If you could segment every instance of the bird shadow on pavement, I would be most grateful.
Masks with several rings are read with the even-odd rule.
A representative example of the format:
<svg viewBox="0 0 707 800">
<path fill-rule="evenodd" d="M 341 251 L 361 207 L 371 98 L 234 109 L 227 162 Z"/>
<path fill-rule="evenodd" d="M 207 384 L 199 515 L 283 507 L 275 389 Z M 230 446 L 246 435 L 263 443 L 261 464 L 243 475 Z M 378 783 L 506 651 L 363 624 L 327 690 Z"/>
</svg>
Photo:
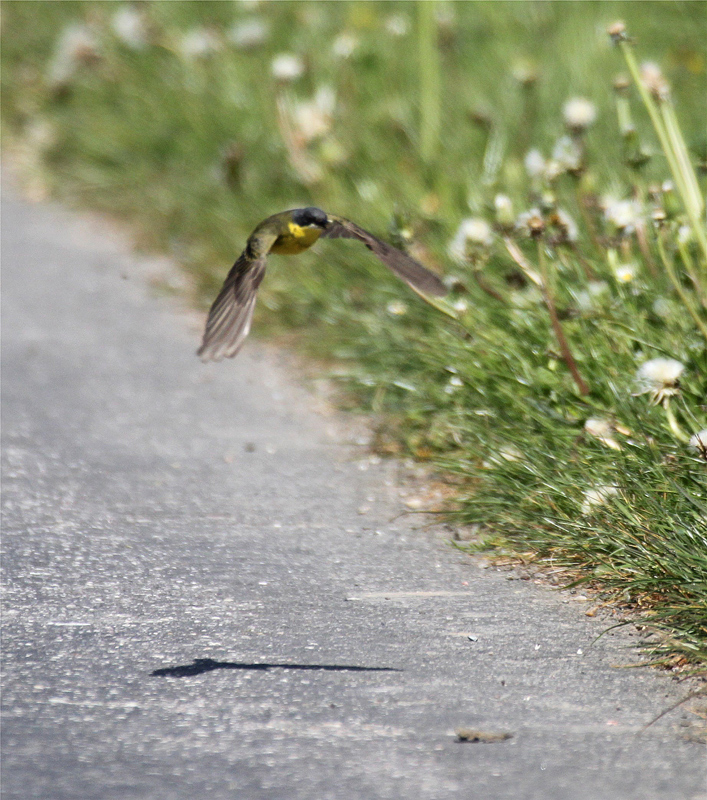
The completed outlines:
<svg viewBox="0 0 707 800">
<path fill-rule="evenodd" d="M 276 663 L 266 663 L 224 662 L 206 658 L 204 659 L 195 659 L 192 664 L 169 667 L 158 669 L 152 672 L 150 676 L 167 677 L 187 677 L 199 675 L 203 673 L 221 669 L 266 671 L 270 669 L 325 671 L 372 672 L 399 672 L 403 670 L 390 667 L 371 667 L 351 665 L 310 664 Z"/>
</svg>

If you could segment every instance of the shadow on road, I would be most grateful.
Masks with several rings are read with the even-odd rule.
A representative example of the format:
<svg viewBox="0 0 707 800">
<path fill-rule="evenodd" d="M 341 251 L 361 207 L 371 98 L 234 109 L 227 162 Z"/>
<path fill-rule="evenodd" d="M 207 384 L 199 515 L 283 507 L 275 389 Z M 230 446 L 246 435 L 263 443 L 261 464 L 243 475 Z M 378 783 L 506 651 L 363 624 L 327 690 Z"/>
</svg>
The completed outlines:
<svg viewBox="0 0 707 800">
<path fill-rule="evenodd" d="M 193 676 L 219 669 L 259 670 L 263 671 L 276 668 L 291 670 L 328 671 L 374 672 L 387 671 L 403 671 L 395 668 L 385 667 L 369 667 L 353 665 L 294 664 L 290 663 L 260 663 L 222 662 L 209 659 L 195 659 L 192 664 L 163 668 L 153 671 L 150 676 L 171 677 L 186 677 Z"/>
</svg>

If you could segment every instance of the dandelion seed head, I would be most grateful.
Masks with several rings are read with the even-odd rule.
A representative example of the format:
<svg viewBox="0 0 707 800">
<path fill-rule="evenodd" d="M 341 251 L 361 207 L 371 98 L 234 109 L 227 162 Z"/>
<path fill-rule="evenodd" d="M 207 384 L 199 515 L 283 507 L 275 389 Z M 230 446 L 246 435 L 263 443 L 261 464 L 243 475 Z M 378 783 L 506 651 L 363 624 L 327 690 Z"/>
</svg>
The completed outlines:
<svg viewBox="0 0 707 800">
<path fill-rule="evenodd" d="M 617 44 L 622 41 L 626 41 L 627 37 L 625 23 L 622 21 L 618 21 L 608 26 L 607 33 L 610 37 L 613 43 Z"/>
<path fill-rule="evenodd" d="M 301 101 L 296 103 L 293 108 L 293 120 L 301 136 L 306 143 L 322 137 L 330 130 L 333 120 L 333 114 L 336 102 L 336 96 L 333 89 L 327 85 L 318 89 L 313 99 L 308 101 Z"/>
<path fill-rule="evenodd" d="M 692 229 L 687 225 L 681 225 L 678 230 L 678 242 L 684 245 L 688 243 L 692 240 L 693 236 Z"/>
<path fill-rule="evenodd" d="M 99 47 L 97 39 L 91 29 L 86 25 L 79 23 L 74 23 L 65 27 L 60 35 L 56 45 L 54 55 L 49 65 L 48 74 L 48 80 L 53 85 L 58 86 L 68 83 L 80 67 L 94 64 L 99 58 Z"/>
<path fill-rule="evenodd" d="M 28 125 L 26 131 L 25 138 L 28 144 L 40 153 L 44 153 L 52 148 L 57 144 L 58 138 L 58 131 L 56 125 L 48 119 L 41 117 L 35 117 Z"/>
<path fill-rule="evenodd" d="M 668 397 L 676 395 L 679 390 L 679 380 L 686 366 L 675 359 L 665 358 L 655 358 L 643 363 L 636 372 L 635 380 L 638 394 L 651 393 L 654 402 L 659 402 Z"/>
<path fill-rule="evenodd" d="M 633 232 L 641 220 L 642 209 L 639 203 L 633 200 L 614 200 L 607 197 L 604 201 L 604 216 L 607 222 L 608 222 L 619 231 L 625 234 Z"/>
<path fill-rule="evenodd" d="M 523 234 L 534 237 L 540 235 L 544 229 L 544 220 L 541 211 L 537 208 L 533 208 L 520 214 L 516 221 L 516 229 Z"/>
<path fill-rule="evenodd" d="M 585 491 L 581 511 L 582 515 L 587 515 L 599 507 L 603 506 L 613 497 L 617 496 L 619 493 L 618 487 L 614 485 L 603 485 L 597 487 L 591 488 Z"/>
<path fill-rule="evenodd" d="M 258 47 L 268 39 L 269 33 L 269 27 L 266 21 L 258 17 L 252 17 L 233 24 L 228 33 L 228 38 L 237 48 L 244 49 L 250 49 Z"/>
<path fill-rule="evenodd" d="M 215 32 L 206 28 L 202 27 L 193 29 L 185 33 L 182 37 L 179 43 L 179 50 L 184 58 L 192 60 L 205 58 L 213 54 L 221 49 L 221 40 Z"/>
<path fill-rule="evenodd" d="M 387 32 L 392 36 L 401 37 L 407 35 L 410 29 L 410 22 L 408 17 L 403 14 L 392 14 L 386 19 L 385 26 Z"/>
<path fill-rule="evenodd" d="M 581 132 L 585 130 L 595 122 L 597 114 L 596 106 L 593 102 L 585 98 L 580 97 L 576 97 L 568 100 L 563 107 L 563 116 L 565 123 L 570 130 L 576 132 Z"/>
<path fill-rule="evenodd" d="M 526 171 L 531 179 L 543 178 L 546 170 L 546 163 L 544 158 L 538 149 L 531 149 L 526 154 L 524 160 L 524 164 Z"/>
<path fill-rule="evenodd" d="M 617 94 L 621 95 L 625 95 L 631 84 L 630 78 L 624 74 L 620 74 L 615 77 L 613 83 L 613 87 Z"/>
<path fill-rule="evenodd" d="M 620 450 L 621 446 L 616 440 L 613 435 L 614 431 L 614 427 L 610 421 L 604 418 L 588 418 L 585 422 L 584 429 L 587 433 L 599 440 L 603 444 L 611 449 Z"/>
<path fill-rule="evenodd" d="M 515 79 L 523 86 L 528 87 L 534 84 L 538 78 L 538 71 L 536 65 L 530 61 L 525 59 L 520 59 L 515 62 L 511 69 L 511 73 Z"/>
<path fill-rule="evenodd" d="M 582 166 L 583 157 L 582 150 L 578 143 L 571 136 L 565 135 L 557 140 L 554 146 L 552 154 L 552 160 L 558 164 L 562 171 L 573 172 L 580 170 Z"/>
<path fill-rule="evenodd" d="M 488 249 L 493 244 L 493 232 L 490 225 L 483 218 L 466 218 L 461 222 L 457 231 L 448 248 L 449 256 L 459 263 L 466 263 L 473 249 Z"/>
<path fill-rule="evenodd" d="M 562 231 L 564 240 L 570 242 L 576 242 L 578 238 L 578 226 L 572 217 L 563 209 L 557 208 L 553 216 L 553 224 Z"/>
<path fill-rule="evenodd" d="M 511 200 L 507 195 L 501 194 L 497 194 L 494 199 L 494 203 L 496 222 L 504 228 L 513 226 L 515 218 L 514 217 L 513 204 Z"/>
<path fill-rule="evenodd" d="M 280 53 L 271 61 L 271 73 L 276 80 L 284 82 L 288 82 L 293 81 L 301 77 L 305 71 L 305 67 L 304 63 L 300 57 L 294 54 L 286 53 Z"/>
<path fill-rule="evenodd" d="M 653 301 L 652 308 L 653 312 L 658 316 L 664 319 L 668 318 L 672 312 L 671 302 L 664 297 L 658 297 Z"/>
<path fill-rule="evenodd" d="M 692 450 L 696 451 L 701 457 L 707 460 L 707 429 L 704 429 L 691 436 L 688 443 L 688 447 Z"/>
<path fill-rule="evenodd" d="M 578 308 L 583 311 L 589 311 L 595 309 L 602 296 L 608 292 L 610 286 L 604 281 L 590 281 L 587 285 L 586 289 L 576 292 L 575 299 Z"/>
<path fill-rule="evenodd" d="M 370 179 L 364 179 L 359 181 L 355 184 L 357 192 L 362 199 L 367 202 L 372 202 L 380 195 L 380 189 L 377 183 Z"/>
<path fill-rule="evenodd" d="M 332 47 L 332 52 L 335 57 L 343 59 L 349 59 L 359 47 L 359 39 L 352 33 L 345 32 L 335 37 Z"/>
<path fill-rule="evenodd" d="M 144 49 L 147 45 L 149 40 L 148 31 L 144 15 L 136 9 L 130 6 L 121 6 L 114 13 L 111 19 L 111 27 L 116 37 L 127 46 L 133 49 L 138 50 Z"/>
<path fill-rule="evenodd" d="M 657 63 L 648 61 L 642 63 L 640 67 L 640 78 L 646 89 L 657 99 L 661 101 L 668 99 L 670 92 L 670 85 L 663 75 L 660 67 Z"/>
</svg>

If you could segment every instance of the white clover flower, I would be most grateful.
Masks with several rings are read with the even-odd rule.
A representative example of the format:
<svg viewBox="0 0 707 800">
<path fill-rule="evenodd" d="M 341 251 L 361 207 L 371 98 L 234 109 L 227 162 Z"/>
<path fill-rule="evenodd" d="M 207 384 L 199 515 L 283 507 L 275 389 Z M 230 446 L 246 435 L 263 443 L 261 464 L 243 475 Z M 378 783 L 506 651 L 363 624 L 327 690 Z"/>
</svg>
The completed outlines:
<svg viewBox="0 0 707 800">
<path fill-rule="evenodd" d="M 594 123 L 596 119 L 597 113 L 595 104 L 586 98 L 576 97 L 570 99 L 564 104 L 563 111 L 563 115 L 565 123 L 570 130 L 578 132 L 584 131 Z"/>
<path fill-rule="evenodd" d="M 684 364 L 674 359 L 664 358 L 655 358 L 643 363 L 636 372 L 635 380 L 637 388 L 637 394 L 651 393 L 654 402 L 660 402 L 664 399 L 677 394 L 679 390 L 679 379 L 685 368 Z"/>
<path fill-rule="evenodd" d="M 296 55 L 287 53 L 281 53 L 275 57 L 271 63 L 271 73 L 277 80 L 285 82 L 293 81 L 301 77 L 305 71 L 305 67 L 304 63 L 300 57 Z"/>
<path fill-rule="evenodd" d="M 467 301 L 462 298 L 457 298 L 452 304 L 452 308 L 459 313 L 464 313 L 468 311 L 469 305 Z"/>
<path fill-rule="evenodd" d="M 227 34 L 227 38 L 237 47 L 241 49 L 249 49 L 257 47 L 265 42 L 269 35 L 269 27 L 266 21 L 258 17 L 254 17 L 234 23 Z"/>
<path fill-rule="evenodd" d="M 57 86 L 63 85 L 69 82 L 79 67 L 93 63 L 99 59 L 99 47 L 97 39 L 91 29 L 83 24 L 76 23 L 66 26 L 60 35 L 56 45 L 54 55 L 50 62 L 48 70 L 48 79 L 50 84 Z"/>
<path fill-rule="evenodd" d="M 626 284 L 632 282 L 638 273 L 638 269 L 636 263 L 624 263 L 616 266 L 614 270 L 614 275 L 618 283 Z"/>
<path fill-rule="evenodd" d="M 582 150 L 578 143 L 570 136 L 565 135 L 559 138 L 555 143 L 552 154 L 552 160 L 556 162 L 563 171 L 576 171 L 580 169 L 582 165 Z"/>
<path fill-rule="evenodd" d="M 336 101 L 335 91 L 330 86 L 322 86 L 317 91 L 313 99 L 309 101 L 301 101 L 294 104 L 293 111 L 293 120 L 301 136 L 306 143 L 322 137 L 331 129 Z"/>
<path fill-rule="evenodd" d="M 346 59 L 350 58 L 359 46 L 359 40 L 355 35 L 347 32 L 344 32 L 337 36 L 334 41 L 332 47 L 332 52 L 334 56 L 342 59 Z"/>
<path fill-rule="evenodd" d="M 546 169 L 546 163 L 544 158 L 538 149 L 531 149 L 526 154 L 524 160 L 524 164 L 526 171 L 531 179 L 536 179 L 544 176 Z"/>
<path fill-rule="evenodd" d="M 484 249 L 490 247 L 493 242 L 493 233 L 490 225 L 483 218 L 466 218 L 461 222 L 455 235 L 448 246 L 449 256 L 459 263 L 465 263 L 470 254 L 470 249 Z"/>
<path fill-rule="evenodd" d="M 221 41 L 215 32 L 204 27 L 200 27 L 187 32 L 182 36 L 178 46 L 180 52 L 183 57 L 189 60 L 205 58 L 213 54 L 221 49 Z"/>
<path fill-rule="evenodd" d="M 613 485 L 604 485 L 589 489 L 584 492 L 584 497 L 581 509 L 582 515 L 587 515 L 597 508 L 605 504 L 613 497 L 618 495 L 619 491 L 617 486 Z"/>
<path fill-rule="evenodd" d="M 406 35 L 410 29 L 410 22 L 408 17 L 403 14 L 392 14 L 386 19 L 385 26 L 387 32 L 392 36 L 401 37 Z"/>
<path fill-rule="evenodd" d="M 122 6 L 114 12 L 111 21 L 111 27 L 115 35 L 122 43 L 131 48 L 137 50 L 143 49 L 147 46 L 149 39 L 147 26 L 144 15 L 136 9 L 130 6 Z"/>
<path fill-rule="evenodd" d="M 689 448 L 695 451 L 703 458 L 707 459 L 707 429 L 704 429 L 690 437 L 688 444 Z"/>
<path fill-rule="evenodd" d="M 393 300 L 387 304 L 386 309 L 388 313 L 394 316 L 402 316 L 406 314 L 408 310 L 408 307 L 406 303 L 400 300 Z"/>
<path fill-rule="evenodd" d="M 513 209 L 513 204 L 511 200 L 507 195 L 501 194 L 497 194 L 494 199 L 494 204 L 496 219 L 497 223 L 504 227 L 512 227 L 515 221 Z"/>
<path fill-rule="evenodd" d="M 603 444 L 611 449 L 620 450 L 621 446 L 616 440 L 613 435 L 614 431 L 614 427 L 609 420 L 602 418 L 588 418 L 585 422 L 584 428 L 587 433 L 596 438 Z"/>
<path fill-rule="evenodd" d="M 610 198 L 604 198 L 604 213 L 605 219 L 619 231 L 627 234 L 633 232 L 640 222 L 642 209 L 639 202 L 632 200 L 614 200 Z"/>
</svg>

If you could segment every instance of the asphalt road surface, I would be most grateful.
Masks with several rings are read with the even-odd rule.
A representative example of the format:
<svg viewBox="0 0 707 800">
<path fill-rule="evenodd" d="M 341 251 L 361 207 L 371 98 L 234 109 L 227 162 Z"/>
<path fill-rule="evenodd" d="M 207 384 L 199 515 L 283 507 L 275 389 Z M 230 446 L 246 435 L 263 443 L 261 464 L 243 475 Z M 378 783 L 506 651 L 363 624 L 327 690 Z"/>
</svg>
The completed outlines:
<svg viewBox="0 0 707 800">
<path fill-rule="evenodd" d="M 3 329 L 4 657 L 2 797 L 6 800 L 118 800 L 143 799 L 345 800 L 477 798 L 623 800 L 705 798 L 705 747 L 683 737 L 685 709 L 675 710 L 639 736 L 640 728 L 686 692 L 686 687 L 655 671 L 615 668 L 637 659 L 626 630 L 592 641 L 607 626 L 568 596 L 480 565 L 401 512 L 392 464 L 376 464 L 364 449 L 330 435 L 341 423 L 312 410 L 313 403 L 288 375 L 287 356 L 250 341 L 236 361 L 204 366 L 194 355 L 200 335 L 187 314 L 148 286 L 151 263 L 137 257 L 103 224 L 50 205 L 31 206 L 7 194 L 2 202 Z M 478 730 L 491 741 L 459 742 L 453 732 L 460 727 Z"/>
</svg>

